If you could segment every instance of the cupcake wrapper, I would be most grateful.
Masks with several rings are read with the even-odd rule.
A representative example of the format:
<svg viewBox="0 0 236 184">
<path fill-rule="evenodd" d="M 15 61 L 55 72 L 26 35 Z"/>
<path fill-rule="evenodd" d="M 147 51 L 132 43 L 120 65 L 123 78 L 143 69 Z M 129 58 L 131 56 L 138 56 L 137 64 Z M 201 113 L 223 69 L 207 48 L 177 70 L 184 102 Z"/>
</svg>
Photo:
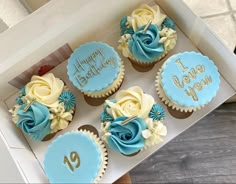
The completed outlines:
<svg viewBox="0 0 236 184">
<path fill-rule="evenodd" d="M 102 98 L 110 96 L 116 92 L 118 90 L 122 83 L 124 79 L 125 70 L 124 66 L 124 62 L 122 61 L 121 62 L 120 74 L 119 72 L 117 79 L 107 88 L 101 91 L 95 92 L 88 92 L 82 91 L 83 94 L 90 97 L 95 98 Z"/>
<path fill-rule="evenodd" d="M 92 132 L 88 130 L 82 129 L 78 131 L 81 132 L 87 135 L 93 140 L 96 142 L 101 151 L 102 157 L 102 162 L 101 167 L 93 183 L 98 183 L 98 182 L 104 174 L 108 164 L 108 153 L 104 143 L 103 142 L 99 137 Z"/>
<path fill-rule="evenodd" d="M 130 54 L 129 59 L 130 61 L 131 59 L 131 62 L 137 65 L 145 68 L 149 68 L 151 66 L 155 65 L 157 63 L 167 55 L 169 51 L 166 50 L 156 61 L 150 62 L 145 62 L 137 60 L 134 56 Z"/>
<path fill-rule="evenodd" d="M 161 71 L 161 69 L 157 74 L 155 82 L 155 84 L 158 96 L 159 96 L 163 103 L 175 110 L 183 112 L 193 112 L 197 110 L 199 110 L 203 107 L 205 106 L 205 105 L 197 107 L 184 107 L 176 104 L 169 99 L 165 94 L 161 85 L 160 79 Z"/>
</svg>

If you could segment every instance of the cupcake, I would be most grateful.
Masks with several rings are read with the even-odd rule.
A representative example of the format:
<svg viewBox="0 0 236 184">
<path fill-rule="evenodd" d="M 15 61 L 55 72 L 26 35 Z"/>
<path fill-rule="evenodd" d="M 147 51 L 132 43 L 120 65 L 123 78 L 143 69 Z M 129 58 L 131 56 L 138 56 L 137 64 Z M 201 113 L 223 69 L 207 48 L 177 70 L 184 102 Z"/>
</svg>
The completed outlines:
<svg viewBox="0 0 236 184">
<path fill-rule="evenodd" d="M 145 4 L 139 7 L 139 8 L 134 10 L 130 16 L 125 16 L 121 19 L 120 24 L 120 33 L 121 37 L 119 41 L 118 49 L 122 51 L 123 56 L 129 59 L 135 68 L 139 71 L 148 71 L 159 61 L 171 50 L 175 47 L 177 39 L 177 35 L 175 29 L 175 25 L 173 21 L 160 11 L 159 6 L 151 7 Z"/>
<path fill-rule="evenodd" d="M 20 128 L 24 133 L 29 135 L 33 140 L 38 141 L 47 140 L 47 138 L 52 137 L 57 132 L 63 129 L 65 129 L 72 120 L 75 110 L 75 96 L 69 90 L 63 81 L 55 77 L 51 72 L 42 76 L 33 76 L 30 82 L 25 85 L 18 93 L 16 100 L 16 104 L 10 111 L 12 115 L 12 119 L 16 126 Z"/>
<path fill-rule="evenodd" d="M 166 136 L 167 132 L 167 127 L 163 124 L 165 117 L 165 112 L 161 105 L 155 103 L 154 98 L 150 95 L 144 93 L 140 87 L 135 86 L 125 90 L 119 91 L 114 99 L 106 100 L 104 110 L 100 115 L 102 134 L 102 138 L 112 150 L 119 152 L 125 155 L 133 155 L 144 149 L 162 142 L 162 137 Z"/>
<path fill-rule="evenodd" d="M 76 87 L 87 97 L 93 98 L 93 100 L 98 99 L 105 98 L 113 94 L 118 90 L 121 85 L 124 78 L 124 64 L 114 49 L 110 46 L 104 43 L 100 42 L 90 42 L 82 45 L 73 52 L 68 61 L 67 72 L 70 80 L 74 85 Z M 105 100 L 103 99 L 102 104 Z"/>
<path fill-rule="evenodd" d="M 202 108 L 213 99 L 216 95 L 220 85 L 220 75 L 217 68 L 214 63 L 207 57 L 199 53 L 193 52 L 184 52 L 171 56 L 163 65 L 160 70 L 157 74 L 156 81 L 156 86 L 157 92 L 161 100 L 168 106 L 175 110 L 183 112 L 192 112 Z"/>
<path fill-rule="evenodd" d="M 101 178 L 104 174 L 108 163 L 108 158 L 107 151 L 104 144 L 96 135 L 89 131 L 83 130 L 75 132 L 67 133 L 59 137 L 50 144 L 44 158 L 44 169 L 47 177 L 50 183 L 97 183 Z"/>
</svg>

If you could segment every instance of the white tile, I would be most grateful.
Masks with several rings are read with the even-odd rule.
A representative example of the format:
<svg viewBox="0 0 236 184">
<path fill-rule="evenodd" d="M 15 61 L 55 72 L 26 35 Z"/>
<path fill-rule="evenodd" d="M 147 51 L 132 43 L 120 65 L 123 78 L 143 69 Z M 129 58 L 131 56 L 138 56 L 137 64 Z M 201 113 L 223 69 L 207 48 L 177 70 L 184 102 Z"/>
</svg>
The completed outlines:
<svg viewBox="0 0 236 184">
<path fill-rule="evenodd" d="M 236 10 L 236 0 L 230 0 L 230 4 L 233 10 Z"/>
<path fill-rule="evenodd" d="M 204 19 L 204 20 L 207 24 L 211 30 L 213 30 L 223 42 L 230 50 L 233 50 L 236 44 L 236 34 L 235 25 L 233 20 L 231 16 L 229 15 L 221 15 L 223 16 L 218 16 Z"/>
<path fill-rule="evenodd" d="M 229 11 L 226 1 L 227 0 L 184 0 L 184 1 L 197 15 L 202 16 L 215 15 L 213 14 L 223 13 Z M 236 0 L 232 0 L 232 1 L 236 1 Z"/>
</svg>

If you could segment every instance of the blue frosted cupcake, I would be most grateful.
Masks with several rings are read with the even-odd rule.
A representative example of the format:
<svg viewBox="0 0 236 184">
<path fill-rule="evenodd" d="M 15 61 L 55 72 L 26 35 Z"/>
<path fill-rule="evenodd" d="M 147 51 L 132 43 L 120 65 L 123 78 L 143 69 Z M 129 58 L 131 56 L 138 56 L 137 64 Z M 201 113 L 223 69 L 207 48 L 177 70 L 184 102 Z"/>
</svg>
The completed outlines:
<svg viewBox="0 0 236 184">
<path fill-rule="evenodd" d="M 160 11 L 159 6 L 151 7 L 144 4 L 139 7 L 139 8 L 134 10 L 130 16 L 126 16 L 121 19 L 120 23 L 121 37 L 119 41 L 118 49 L 122 51 L 123 55 L 129 59 L 132 63 L 134 67 L 140 71 L 148 71 L 171 50 L 175 47 L 177 39 L 177 35 L 175 29 L 175 25 L 173 21 Z"/>
<path fill-rule="evenodd" d="M 207 104 L 215 97 L 220 86 L 220 75 L 216 66 L 209 58 L 199 53 L 193 52 L 184 52 L 171 56 L 163 65 L 160 70 L 157 74 L 156 81 L 156 86 L 157 92 L 161 100 L 168 106 L 175 110 L 186 112 L 192 112 L 202 108 Z"/>
<path fill-rule="evenodd" d="M 97 183 L 101 178 L 104 174 L 108 163 L 108 157 L 106 148 L 104 144 L 98 137 L 98 136 L 91 132 L 86 130 L 82 130 L 75 132 L 67 133 L 59 137 L 50 144 L 44 158 L 44 169 L 50 183 Z"/>
<path fill-rule="evenodd" d="M 142 89 L 138 86 L 134 86 L 126 90 L 122 90 L 118 92 L 114 99 L 106 100 L 104 107 L 104 111 L 100 115 L 102 134 L 102 138 L 113 151 L 119 152 L 125 155 L 133 155 L 146 148 L 160 143 L 162 142 L 162 138 L 166 136 L 167 132 L 167 128 L 164 124 L 165 115 L 165 111 L 161 105 L 155 103 L 154 98 L 150 95 L 143 93 Z"/>
<path fill-rule="evenodd" d="M 68 75 L 70 80 L 76 88 L 78 88 L 85 96 L 93 98 L 104 98 L 109 96 L 113 94 L 117 90 L 118 90 L 121 85 L 124 78 L 124 65 L 116 51 L 112 47 L 105 43 L 99 42 L 90 42 L 82 45 L 78 48 L 74 50 L 70 57 L 68 61 L 67 70 Z"/>
</svg>

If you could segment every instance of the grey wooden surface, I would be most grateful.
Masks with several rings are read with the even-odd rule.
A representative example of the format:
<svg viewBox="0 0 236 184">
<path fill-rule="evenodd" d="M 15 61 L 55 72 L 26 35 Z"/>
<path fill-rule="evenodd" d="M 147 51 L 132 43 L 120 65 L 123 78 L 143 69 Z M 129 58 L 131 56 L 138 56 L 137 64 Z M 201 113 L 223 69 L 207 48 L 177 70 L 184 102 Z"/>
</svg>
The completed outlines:
<svg viewBox="0 0 236 184">
<path fill-rule="evenodd" d="M 212 112 L 207 116 L 163 147 L 152 156 L 144 161 L 130 172 L 133 183 L 236 183 L 236 103 L 224 104 Z"/>
</svg>

